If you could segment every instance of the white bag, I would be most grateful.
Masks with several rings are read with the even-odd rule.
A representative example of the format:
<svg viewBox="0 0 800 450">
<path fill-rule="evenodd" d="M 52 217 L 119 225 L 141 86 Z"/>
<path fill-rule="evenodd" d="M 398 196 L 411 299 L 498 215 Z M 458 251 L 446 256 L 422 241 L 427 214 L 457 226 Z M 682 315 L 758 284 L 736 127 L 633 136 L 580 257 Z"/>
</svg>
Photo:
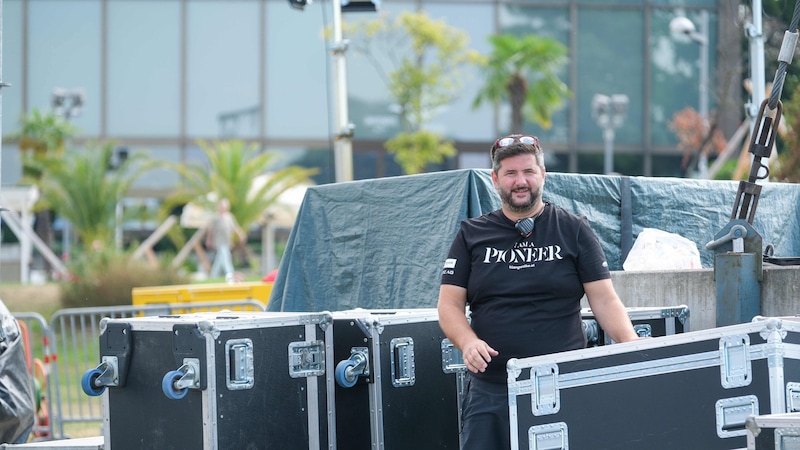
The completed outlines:
<svg viewBox="0 0 800 450">
<path fill-rule="evenodd" d="M 692 269 L 698 269 L 702 268 L 699 251 L 695 243 L 680 235 L 653 228 L 644 228 L 635 241 L 623 265 L 625 271 Z"/>
</svg>

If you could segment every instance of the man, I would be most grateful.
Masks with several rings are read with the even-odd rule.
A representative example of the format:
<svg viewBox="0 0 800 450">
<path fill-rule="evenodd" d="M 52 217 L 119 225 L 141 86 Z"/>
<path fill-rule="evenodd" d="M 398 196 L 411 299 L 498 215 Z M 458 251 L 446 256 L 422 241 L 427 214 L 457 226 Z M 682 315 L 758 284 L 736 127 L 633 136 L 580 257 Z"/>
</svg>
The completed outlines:
<svg viewBox="0 0 800 450">
<path fill-rule="evenodd" d="M 463 222 L 453 242 L 443 270 L 438 307 L 441 328 L 453 344 L 462 351 L 468 374 L 462 406 L 462 450 L 506 450 L 510 448 L 508 405 L 505 364 L 511 358 L 527 357 L 584 348 L 586 344 L 580 313 L 580 301 L 585 293 L 596 319 L 607 334 L 617 343 L 638 339 L 626 310 L 613 288 L 607 263 L 599 241 L 584 217 L 575 215 L 542 200 L 546 172 L 542 152 L 537 137 L 513 135 L 496 140 L 491 149 L 492 180 L 502 202 L 501 209 Z M 470 306 L 470 324 L 465 315 L 466 305 Z"/>
<path fill-rule="evenodd" d="M 206 246 L 216 251 L 215 258 L 209 276 L 213 278 L 219 275 L 220 269 L 224 270 L 225 279 L 229 282 L 234 281 L 234 270 L 231 251 L 233 234 L 236 233 L 243 243 L 246 239 L 246 235 L 237 222 L 235 217 L 230 211 L 230 202 L 226 199 L 221 199 L 217 206 L 217 214 L 211 219 L 208 230 L 206 234 Z"/>
</svg>

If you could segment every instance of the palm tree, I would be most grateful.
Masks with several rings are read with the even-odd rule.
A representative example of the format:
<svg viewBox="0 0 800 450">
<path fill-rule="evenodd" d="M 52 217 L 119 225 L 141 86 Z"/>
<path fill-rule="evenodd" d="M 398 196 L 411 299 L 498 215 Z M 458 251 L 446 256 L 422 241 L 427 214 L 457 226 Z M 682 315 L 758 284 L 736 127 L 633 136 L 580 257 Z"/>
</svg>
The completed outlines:
<svg viewBox="0 0 800 450">
<path fill-rule="evenodd" d="M 63 154 L 66 142 L 78 132 L 77 128 L 60 116 L 54 113 L 43 113 L 34 108 L 30 113 L 21 117 L 19 131 L 11 134 L 10 139 L 18 141 L 18 146 L 21 156 L 23 171 L 23 178 L 32 184 L 38 185 L 42 175 L 37 166 L 37 162 L 50 156 L 57 156 Z M 35 229 L 36 233 L 48 247 L 52 246 L 53 239 L 52 218 L 52 211 L 39 204 L 36 207 L 36 216 Z"/>
<path fill-rule="evenodd" d="M 558 77 L 556 72 L 567 63 L 567 48 L 554 39 L 532 35 L 521 37 L 506 34 L 489 36 L 493 49 L 484 68 L 486 80 L 484 85 L 479 91 L 473 103 L 476 108 L 486 101 L 494 102 L 509 101 L 511 106 L 511 133 L 523 133 L 524 122 L 523 117 L 548 129 L 551 125 L 551 114 L 561 106 L 563 98 L 571 95 L 569 89 Z"/>
<path fill-rule="evenodd" d="M 62 155 L 54 154 L 30 160 L 30 164 L 42 174 L 38 182 L 43 206 L 51 209 L 71 223 L 84 246 L 112 241 L 117 224 L 117 205 L 140 175 L 149 168 L 149 164 L 138 164 L 146 155 L 142 153 L 135 154 L 120 163 L 115 171 L 109 170 L 113 152 L 113 143 L 108 143 L 96 148 L 89 148 L 78 151 L 67 151 Z"/>
<path fill-rule="evenodd" d="M 191 202 L 195 202 L 211 211 L 215 210 L 214 200 L 209 198 L 207 194 L 214 193 L 217 199 L 226 198 L 230 203 L 230 210 L 242 228 L 246 230 L 260 219 L 267 207 L 273 204 L 284 191 L 308 180 L 318 170 L 292 166 L 267 173 L 277 158 L 276 154 L 268 152 L 259 153 L 255 145 L 248 146 L 241 140 L 210 142 L 199 142 L 209 165 L 192 164 L 194 165 L 171 164 L 167 165 L 179 173 L 184 182 L 184 186 L 173 193 L 165 199 L 162 211 L 172 211 L 177 207 Z M 255 185 L 254 180 L 268 174 L 263 184 Z"/>
</svg>

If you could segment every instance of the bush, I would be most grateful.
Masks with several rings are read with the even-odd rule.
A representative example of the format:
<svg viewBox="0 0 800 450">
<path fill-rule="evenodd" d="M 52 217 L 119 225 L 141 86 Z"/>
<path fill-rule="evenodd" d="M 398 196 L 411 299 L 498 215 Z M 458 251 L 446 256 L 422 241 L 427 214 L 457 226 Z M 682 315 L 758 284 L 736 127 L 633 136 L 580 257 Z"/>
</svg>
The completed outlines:
<svg viewBox="0 0 800 450">
<path fill-rule="evenodd" d="M 184 284 L 189 282 L 188 277 L 179 273 L 177 269 L 162 265 L 154 267 L 144 261 L 131 259 L 130 254 L 113 251 L 97 251 L 80 255 L 69 267 L 71 278 L 61 284 L 61 303 L 64 308 L 127 305 L 132 305 L 132 291 L 134 287 Z"/>
</svg>

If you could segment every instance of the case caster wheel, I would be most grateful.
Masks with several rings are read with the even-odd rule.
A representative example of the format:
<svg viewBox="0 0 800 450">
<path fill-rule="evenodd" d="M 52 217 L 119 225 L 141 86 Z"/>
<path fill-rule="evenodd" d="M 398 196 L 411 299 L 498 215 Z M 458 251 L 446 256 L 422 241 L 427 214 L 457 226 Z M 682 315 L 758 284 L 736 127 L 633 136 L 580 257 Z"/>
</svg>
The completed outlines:
<svg viewBox="0 0 800 450">
<path fill-rule="evenodd" d="M 81 386 L 84 392 L 90 396 L 99 396 L 104 392 L 106 387 L 111 386 L 116 387 L 120 386 L 118 358 L 111 356 L 103 356 L 103 362 L 95 368 L 85 372 L 81 379 Z"/>
<path fill-rule="evenodd" d="M 334 375 L 335 380 L 341 387 L 348 388 L 354 387 L 360 376 L 369 376 L 368 357 L 368 349 L 360 347 L 355 347 L 351 349 L 350 358 L 341 361 L 337 364 Z"/>
<path fill-rule="evenodd" d="M 188 388 L 176 389 L 174 384 L 184 376 L 184 373 L 178 370 L 174 370 L 167 373 L 162 380 L 162 390 L 166 397 L 170 399 L 177 400 L 185 397 L 188 392 Z"/>
<path fill-rule="evenodd" d="M 335 380 L 341 387 L 348 388 L 355 386 L 358 378 L 352 369 L 356 366 L 356 362 L 350 359 L 346 359 L 339 362 L 336 367 L 335 372 Z"/>
<path fill-rule="evenodd" d="M 87 395 L 92 396 L 99 396 L 105 391 L 106 385 L 96 385 L 95 381 L 104 373 L 97 368 L 86 371 L 82 377 L 81 382 L 81 386 L 83 390 Z"/>
</svg>

